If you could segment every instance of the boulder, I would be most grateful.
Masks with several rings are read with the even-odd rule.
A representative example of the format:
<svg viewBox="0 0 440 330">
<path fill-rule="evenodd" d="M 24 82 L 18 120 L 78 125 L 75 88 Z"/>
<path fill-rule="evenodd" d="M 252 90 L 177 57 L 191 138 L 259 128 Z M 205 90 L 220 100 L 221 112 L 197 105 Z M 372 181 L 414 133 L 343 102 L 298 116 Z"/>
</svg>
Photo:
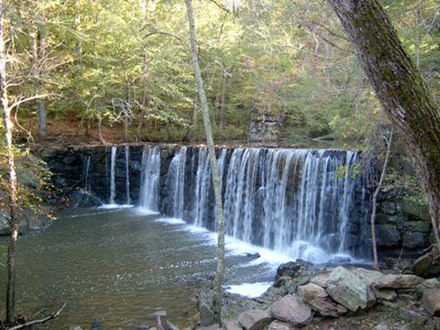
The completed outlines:
<svg viewBox="0 0 440 330">
<path fill-rule="evenodd" d="M 318 285 L 324 288 L 328 287 L 327 286 L 327 283 L 330 276 L 330 273 L 326 272 L 324 273 L 320 273 L 314 276 L 310 279 L 310 282 Z"/>
<path fill-rule="evenodd" d="M 291 330 L 295 329 L 289 324 L 284 322 L 282 322 L 278 320 L 273 320 L 268 327 L 268 330 Z"/>
<path fill-rule="evenodd" d="M 440 288 L 440 279 L 434 278 L 430 278 L 432 279 L 427 279 L 413 289 L 413 294 L 414 292 L 417 297 L 417 298 L 421 299 L 425 290 L 429 289 Z"/>
<path fill-rule="evenodd" d="M 214 322 L 214 314 L 209 304 L 204 301 L 200 301 L 199 303 L 199 307 L 200 323 L 202 327 L 211 326 Z"/>
<path fill-rule="evenodd" d="M 246 330 L 260 330 L 265 328 L 272 320 L 272 318 L 269 312 L 270 311 L 257 309 L 253 309 L 244 312 L 239 315 L 238 320 L 239 325 Z"/>
<path fill-rule="evenodd" d="M 317 298 L 323 298 L 328 296 L 328 293 L 320 286 L 316 284 L 312 283 L 307 283 L 309 284 L 303 285 L 298 287 L 298 296 L 303 300 L 307 302 L 308 302 Z"/>
<path fill-rule="evenodd" d="M 293 326 L 305 326 L 311 321 L 312 317 L 312 312 L 311 308 L 304 304 L 298 297 L 291 295 L 287 295 L 280 299 L 271 305 L 270 310 L 273 317 L 277 319 L 288 323 Z"/>
<path fill-rule="evenodd" d="M 428 313 L 434 316 L 440 316 L 440 291 L 439 287 L 434 289 L 429 289 L 425 290 L 425 291 L 422 298 L 422 302 L 425 309 Z"/>
<path fill-rule="evenodd" d="M 315 299 L 310 301 L 309 303 L 312 307 L 312 309 L 319 313 L 321 315 L 325 317 L 338 317 L 346 313 L 347 313 L 347 309 L 343 306 L 335 302 L 329 297 L 319 297 Z"/>
<path fill-rule="evenodd" d="M 403 289 L 407 289 L 412 288 L 418 285 L 423 282 L 423 278 L 415 275 L 397 274 L 387 274 L 389 275 L 384 275 L 374 280 L 373 285 L 376 288 Z"/>
<path fill-rule="evenodd" d="M 357 275 L 349 271 L 343 267 L 338 267 L 332 271 L 328 280 L 327 289 L 328 294 L 332 297 L 332 299 L 344 306 L 348 309 L 355 312 L 360 309 L 364 309 L 373 306 L 376 300 L 374 294 L 369 285 L 368 285 Z"/>
<path fill-rule="evenodd" d="M 392 289 L 375 289 L 374 292 L 377 299 L 377 300 L 386 301 L 393 301 L 397 299 L 397 293 Z"/>
<path fill-rule="evenodd" d="M 293 277 L 297 276 L 299 272 L 312 266 L 313 265 L 309 262 L 299 259 L 294 262 L 290 262 L 282 264 L 278 267 L 276 276 L 274 281 L 278 281 L 278 279 L 284 276 Z"/>
<path fill-rule="evenodd" d="M 416 259 L 413 265 L 413 272 L 417 275 L 425 278 L 436 277 L 440 277 L 440 253 L 438 249 L 434 248 L 428 253 Z"/>
<path fill-rule="evenodd" d="M 354 273 L 367 285 L 371 285 L 374 281 L 375 280 L 383 275 L 382 273 L 378 271 L 361 268 L 360 267 L 353 270 L 351 271 Z"/>
</svg>

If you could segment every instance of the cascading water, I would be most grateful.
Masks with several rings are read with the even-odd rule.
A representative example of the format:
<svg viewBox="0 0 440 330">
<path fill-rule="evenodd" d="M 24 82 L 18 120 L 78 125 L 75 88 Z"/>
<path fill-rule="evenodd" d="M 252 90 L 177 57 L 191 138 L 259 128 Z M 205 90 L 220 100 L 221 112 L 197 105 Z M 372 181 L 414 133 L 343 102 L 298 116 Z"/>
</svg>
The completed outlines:
<svg viewBox="0 0 440 330">
<path fill-rule="evenodd" d="M 83 187 L 86 191 L 91 191 L 91 184 L 89 176 L 90 175 L 91 163 L 91 155 L 89 154 L 87 154 L 84 159 L 83 172 L 83 176 L 84 180 Z"/>
<path fill-rule="evenodd" d="M 111 147 L 110 172 L 110 189 L 109 204 L 115 204 L 116 184 L 116 160 L 117 148 L 118 147 L 115 146 Z"/>
<path fill-rule="evenodd" d="M 185 177 L 186 157 L 187 147 L 182 147 L 178 153 L 174 156 L 170 164 L 167 176 L 167 186 L 169 194 L 168 203 L 170 207 L 169 211 L 169 215 L 174 217 L 184 219 L 184 197 Z"/>
<path fill-rule="evenodd" d="M 130 172 L 129 168 L 130 156 L 130 151 L 129 146 L 125 146 L 125 178 L 126 198 L 126 204 L 131 204 L 130 191 Z"/>
<path fill-rule="evenodd" d="M 147 148 L 143 150 L 142 159 L 142 165 L 141 184 L 139 204 L 142 207 L 144 207 L 154 211 L 158 211 L 158 206 L 160 173 L 161 165 L 160 152 L 160 148 L 156 147 L 152 148 Z"/>
<path fill-rule="evenodd" d="M 224 210 L 227 234 L 243 241 L 263 246 L 288 255 L 293 258 L 305 258 L 311 260 L 326 258 L 329 254 L 346 253 L 347 224 L 356 180 L 352 180 L 353 166 L 357 159 L 357 154 L 352 151 L 300 150 L 243 148 L 237 148 L 227 156 L 226 149 L 222 150 L 218 161 L 223 183 Z M 176 188 L 170 192 L 176 204 L 176 196 L 183 196 L 181 202 L 191 204 L 191 211 L 178 216 L 199 226 L 215 228 L 215 224 L 209 224 L 213 206 L 210 202 L 212 198 L 211 175 L 207 148 L 199 148 L 192 156 L 188 180 L 195 182 L 192 186 L 184 183 L 185 174 L 174 175 L 172 181 Z M 184 166 L 181 162 L 187 162 L 181 156 L 182 150 L 172 159 L 169 174 Z M 181 186 L 186 189 L 182 195 Z"/>
<path fill-rule="evenodd" d="M 222 148 L 217 154 L 220 174 L 222 178 L 225 223 L 227 234 L 240 240 L 274 250 L 295 259 L 304 258 L 313 261 L 327 260 L 332 254 L 346 254 L 349 247 L 347 241 L 356 182 L 352 170 L 358 159 L 357 152 L 338 150 L 301 150 L 279 149 L 241 148 L 232 149 Z M 139 206 L 164 213 L 170 216 L 183 219 L 192 224 L 214 230 L 216 228 L 210 163 L 207 148 L 201 147 L 190 148 L 182 147 L 174 153 L 172 158 L 161 164 L 161 147 L 148 147 L 143 149 L 142 156 Z M 111 155 L 110 203 L 114 202 L 116 149 L 112 147 Z M 125 147 L 125 187 L 127 203 L 130 199 L 129 165 L 130 159 L 129 147 Z"/>
</svg>

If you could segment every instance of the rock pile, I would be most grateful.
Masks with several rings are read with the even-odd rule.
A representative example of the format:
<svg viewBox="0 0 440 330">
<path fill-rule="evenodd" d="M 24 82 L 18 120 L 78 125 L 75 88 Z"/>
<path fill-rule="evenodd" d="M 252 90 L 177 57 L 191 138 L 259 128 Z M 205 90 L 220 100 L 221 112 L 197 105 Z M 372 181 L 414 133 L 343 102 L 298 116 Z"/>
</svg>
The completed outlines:
<svg viewBox="0 0 440 330">
<path fill-rule="evenodd" d="M 363 311 L 367 311 L 377 304 L 381 304 L 398 309 L 403 314 L 419 315 L 420 309 L 427 318 L 440 315 L 440 279 L 433 278 L 427 279 L 411 274 L 385 274 L 381 272 L 360 267 L 351 266 L 325 267 L 319 268 L 302 261 L 298 263 L 289 263 L 280 266 L 277 273 L 275 284 L 262 296 L 244 303 L 244 297 L 230 300 L 223 313 L 224 317 L 228 319 L 225 323 L 225 328 L 231 330 L 261 330 L 265 329 L 276 330 L 288 330 L 307 326 L 313 320 L 336 318 L 346 315 L 357 315 Z M 399 306 L 399 300 L 416 300 L 422 298 L 418 303 L 420 307 L 417 313 Z"/>
</svg>

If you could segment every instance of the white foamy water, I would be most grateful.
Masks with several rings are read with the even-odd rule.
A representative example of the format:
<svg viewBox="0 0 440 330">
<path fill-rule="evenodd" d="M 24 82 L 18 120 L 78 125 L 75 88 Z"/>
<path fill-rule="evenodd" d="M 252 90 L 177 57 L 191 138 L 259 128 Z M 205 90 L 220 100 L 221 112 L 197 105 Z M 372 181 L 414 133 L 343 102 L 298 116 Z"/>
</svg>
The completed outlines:
<svg viewBox="0 0 440 330">
<path fill-rule="evenodd" d="M 260 296 L 265 292 L 266 292 L 269 287 L 271 287 L 272 283 L 268 282 L 259 282 L 257 283 L 244 283 L 237 285 L 231 285 L 226 287 L 226 291 L 235 294 L 237 294 L 251 298 L 255 298 Z"/>
<path fill-rule="evenodd" d="M 146 207 L 135 207 L 134 210 L 136 214 L 141 215 L 154 215 L 159 214 L 159 212 L 152 210 Z"/>
<path fill-rule="evenodd" d="M 133 208 L 134 206 L 135 205 L 127 204 L 104 204 L 100 206 L 99 205 L 98 209 L 111 209 L 128 208 Z"/>
</svg>

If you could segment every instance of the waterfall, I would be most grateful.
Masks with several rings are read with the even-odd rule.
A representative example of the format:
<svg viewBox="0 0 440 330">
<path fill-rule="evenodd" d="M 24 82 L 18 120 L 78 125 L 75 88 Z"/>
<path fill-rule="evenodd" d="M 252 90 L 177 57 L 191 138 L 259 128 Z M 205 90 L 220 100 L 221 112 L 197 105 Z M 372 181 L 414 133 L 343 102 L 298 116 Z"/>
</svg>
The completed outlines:
<svg viewBox="0 0 440 330">
<path fill-rule="evenodd" d="M 117 148 L 118 147 L 115 146 L 111 147 L 111 151 L 110 170 L 110 189 L 109 204 L 115 204 L 115 200 L 116 182 L 116 156 Z"/>
<path fill-rule="evenodd" d="M 170 207 L 169 211 L 170 215 L 179 218 L 184 219 L 184 202 L 185 196 L 184 196 L 186 160 L 187 147 L 182 147 L 179 152 L 175 154 L 170 164 L 167 176 L 167 187 L 169 195 L 168 204 Z"/>
<path fill-rule="evenodd" d="M 357 154 L 351 151 L 301 150 L 242 148 L 235 148 L 228 157 L 224 148 L 221 152 L 218 162 L 223 184 L 224 211 L 227 235 L 286 254 L 294 258 L 316 259 L 330 253 L 346 253 L 347 226 L 356 181 L 352 179 L 353 166 L 357 161 Z M 192 156 L 192 173 L 196 173 L 193 179 L 195 183 L 191 191 L 194 224 L 198 226 L 211 227 L 208 220 L 213 207 L 211 200 L 211 172 L 206 148 L 199 148 Z"/>
<path fill-rule="evenodd" d="M 92 158 L 90 154 L 87 154 L 85 157 L 83 168 L 83 176 L 84 180 L 83 187 L 86 191 L 91 191 L 91 184 L 89 176 L 90 174 L 91 162 L 91 158 Z"/>
<path fill-rule="evenodd" d="M 142 159 L 142 163 L 141 184 L 139 204 L 140 206 L 156 211 L 158 210 L 159 189 L 160 173 L 161 165 L 160 152 L 160 148 L 155 147 L 153 148 L 147 148 L 143 150 Z"/>
<path fill-rule="evenodd" d="M 226 231 L 229 236 L 288 255 L 293 259 L 300 258 L 316 261 L 328 259 L 330 255 L 347 253 L 351 243 L 347 244 L 349 228 L 353 228 L 350 217 L 353 210 L 355 187 L 358 181 L 354 175 L 354 167 L 358 160 L 358 155 L 355 151 L 333 150 L 309 150 L 242 148 L 229 149 L 223 148 L 217 152 L 219 171 L 222 181 L 222 192 Z M 207 147 L 180 147 L 171 158 L 164 157 L 165 163 L 161 164 L 161 149 L 157 147 L 143 149 L 139 205 L 175 217 L 183 219 L 197 226 L 215 230 L 216 221 L 210 163 Z M 128 169 L 129 157 L 126 148 L 126 188 L 129 192 Z M 114 160 L 112 148 L 112 164 Z"/>
<path fill-rule="evenodd" d="M 130 153 L 129 146 L 125 146 L 125 178 L 126 198 L 126 204 L 131 204 L 130 191 L 130 176 L 129 178 L 130 173 L 129 171 Z"/>
</svg>

